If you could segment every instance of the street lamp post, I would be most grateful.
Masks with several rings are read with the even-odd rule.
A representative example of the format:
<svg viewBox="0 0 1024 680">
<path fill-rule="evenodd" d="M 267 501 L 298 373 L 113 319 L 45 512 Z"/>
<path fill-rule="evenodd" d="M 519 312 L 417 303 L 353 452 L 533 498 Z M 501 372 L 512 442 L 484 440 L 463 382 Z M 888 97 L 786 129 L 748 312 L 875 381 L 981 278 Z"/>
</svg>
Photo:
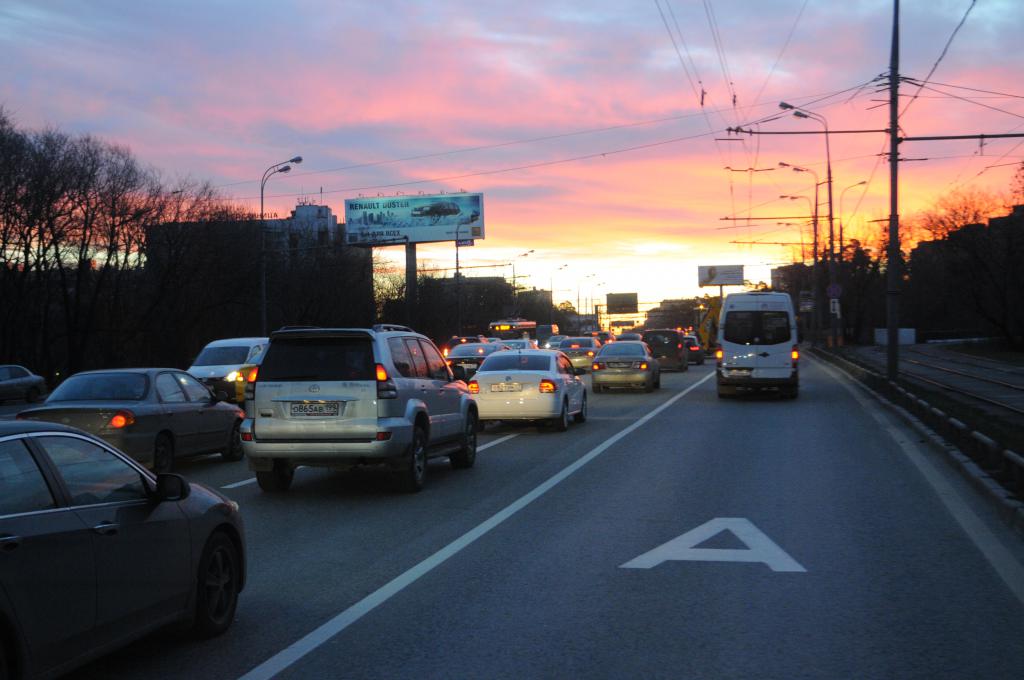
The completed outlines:
<svg viewBox="0 0 1024 680">
<path fill-rule="evenodd" d="M 267 279 L 266 226 L 264 216 L 264 192 L 265 186 L 270 177 L 279 173 L 288 173 L 291 169 L 291 164 L 300 164 L 303 160 L 301 156 L 296 156 L 288 160 L 273 164 L 265 170 L 261 178 L 260 187 L 260 221 L 261 237 L 260 260 L 261 335 L 268 336 L 267 307 Z"/>
<path fill-rule="evenodd" d="M 563 264 L 552 272 L 550 276 L 550 290 L 549 313 L 549 324 L 553 324 L 554 300 L 554 274 L 559 271 L 566 269 L 569 264 Z"/>
<path fill-rule="evenodd" d="M 780 199 L 798 200 L 799 199 L 808 201 L 808 212 L 815 220 L 816 206 L 812 206 L 812 200 L 810 197 L 801 195 L 779 195 Z M 805 260 L 804 245 L 804 239 L 803 226 L 807 223 L 802 223 L 800 231 L 801 261 L 803 264 Z M 817 232 L 815 223 L 814 234 L 814 247 L 817 248 Z M 782 225 L 787 226 L 792 223 L 779 223 Z"/>
<path fill-rule="evenodd" d="M 819 292 L 819 241 L 818 220 L 819 202 L 818 189 L 821 183 L 816 172 L 810 169 L 779 161 L 779 167 L 788 167 L 797 172 L 805 172 L 811 174 L 814 179 L 814 188 L 815 194 L 812 218 L 813 222 L 813 247 L 812 270 L 812 283 L 814 307 L 812 314 L 813 337 L 812 344 L 816 344 L 819 340 L 820 330 L 820 312 L 821 306 Z"/>
<path fill-rule="evenodd" d="M 460 265 L 459 250 L 460 246 L 459 239 L 462 224 L 456 226 L 455 253 L 455 272 L 456 294 L 457 326 L 457 335 L 462 337 L 462 307 L 461 288 Z"/>
<path fill-rule="evenodd" d="M 780 102 L 780 108 L 793 111 L 794 116 L 805 119 L 810 119 L 822 124 L 825 132 L 826 163 L 829 213 L 829 256 L 828 265 L 829 287 L 834 293 L 837 287 L 835 264 L 834 233 L 833 186 L 830 151 L 830 141 L 829 126 L 825 117 L 817 113 L 803 110 L 785 102 Z M 838 316 L 830 310 L 830 344 L 834 347 L 838 342 Z"/>
<path fill-rule="evenodd" d="M 519 312 L 518 307 L 517 275 L 516 277 L 515 264 L 517 259 L 524 258 L 535 252 L 534 248 L 529 250 L 514 257 L 511 263 L 513 276 L 513 302 L 517 316 Z"/>
<path fill-rule="evenodd" d="M 845 214 L 843 210 L 843 201 L 846 191 L 853 188 L 867 184 L 867 180 L 863 180 L 843 189 L 840 196 L 840 214 L 839 237 L 839 258 L 841 262 L 844 260 L 844 230 Z"/>
</svg>

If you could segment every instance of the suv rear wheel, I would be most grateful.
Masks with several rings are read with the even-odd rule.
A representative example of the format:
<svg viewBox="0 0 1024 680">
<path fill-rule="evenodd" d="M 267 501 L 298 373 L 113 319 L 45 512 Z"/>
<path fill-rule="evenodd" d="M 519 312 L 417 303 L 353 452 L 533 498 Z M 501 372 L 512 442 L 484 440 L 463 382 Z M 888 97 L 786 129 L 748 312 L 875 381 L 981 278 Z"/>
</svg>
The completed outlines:
<svg viewBox="0 0 1024 680">
<path fill-rule="evenodd" d="M 280 492 L 287 491 L 293 481 L 294 473 L 294 469 L 283 460 L 274 460 L 274 469 L 269 471 L 257 471 L 256 475 L 258 484 L 263 491 L 268 492 Z"/>
<path fill-rule="evenodd" d="M 467 417 L 464 430 L 462 444 L 462 448 L 458 451 L 450 455 L 450 461 L 453 468 L 458 469 L 466 469 L 470 468 L 474 465 L 475 461 L 477 446 L 477 433 L 479 429 L 477 416 L 474 411 L 470 411 Z"/>
<path fill-rule="evenodd" d="M 427 467 L 427 457 L 426 450 L 427 436 L 423 428 L 416 426 L 413 431 L 413 438 L 408 452 L 399 471 L 399 480 L 402 487 L 406 492 L 413 493 L 419 492 L 424 487 Z"/>
</svg>

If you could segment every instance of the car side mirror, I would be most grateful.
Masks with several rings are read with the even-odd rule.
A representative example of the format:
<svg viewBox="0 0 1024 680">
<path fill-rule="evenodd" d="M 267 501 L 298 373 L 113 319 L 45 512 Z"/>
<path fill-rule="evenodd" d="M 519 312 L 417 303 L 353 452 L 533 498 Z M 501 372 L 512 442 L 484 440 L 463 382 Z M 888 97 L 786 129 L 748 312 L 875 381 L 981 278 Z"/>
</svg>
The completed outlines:
<svg viewBox="0 0 1024 680">
<path fill-rule="evenodd" d="M 222 390 L 217 390 L 213 395 L 214 401 L 220 402 L 227 401 L 228 397 L 227 393 Z"/>
<path fill-rule="evenodd" d="M 453 375 L 455 380 L 461 380 L 465 381 L 466 377 L 466 372 L 464 368 L 460 365 L 456 365 L 451 367 Z"/>
<path fill-rule="evenodd" d="M 174 501 L 178 501 L 183 500 L 189 496 L 191 490 L 188 481 L 180 475 L 171 473 L 162 473 L 157 475 L 156 488 L 153 497 L 157 502 Z"/>
</svg>

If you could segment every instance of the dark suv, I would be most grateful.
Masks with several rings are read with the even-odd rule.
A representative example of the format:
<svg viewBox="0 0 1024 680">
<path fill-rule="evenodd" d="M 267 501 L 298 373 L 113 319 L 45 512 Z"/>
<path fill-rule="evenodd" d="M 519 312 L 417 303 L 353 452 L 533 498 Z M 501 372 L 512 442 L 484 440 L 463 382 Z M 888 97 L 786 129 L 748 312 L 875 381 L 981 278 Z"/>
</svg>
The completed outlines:
<svg viewBox="0 0 1024 680">
<path fill-rule="evenodd" d="M 683 332 L 672 329 L 655 329 L 644 331 L 642 339 L 650 347 L 652 354 L 658 361 L 662 369 L 687 371 L 689 366 L 689 359 Z"/>
<path fill-rule="evenodd" d="M 454 468 L 470 468 L 475 462 L 478 419 L 476 406 L 464 381 L 456 378 L 432 341 L 405 327 L 384 325 L 371 328 L 281 330 L 273 333 L 254 381 L 246 384 L 247 415 L 240 429 L 243 447 L 263 491 L 284 491 L 290 486 L 295 468 L 300 465 L 343 469 L 362 464 L 386 464 L 395 470 L 407 491 L 419 491 L 424 483 L 428 457 L 448 456 Z"/>
</svg>

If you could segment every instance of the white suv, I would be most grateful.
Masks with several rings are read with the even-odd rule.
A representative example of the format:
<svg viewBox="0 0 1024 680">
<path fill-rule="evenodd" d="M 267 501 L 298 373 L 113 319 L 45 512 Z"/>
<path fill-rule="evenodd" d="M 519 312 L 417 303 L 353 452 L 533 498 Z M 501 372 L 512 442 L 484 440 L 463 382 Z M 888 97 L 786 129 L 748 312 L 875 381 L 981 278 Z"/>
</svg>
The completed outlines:
<svg viewBox="0 0 1024 680">
<path fill-rule="evenodd" d="M 402 326 L 379 325 L 369 329 L 333 329 L 311 328 L 273 332 L 255 379 L 246 386 L 247 416 L 239 430 L 245 454 L 263 491 L 285 491 L 290 485 L 297 465 L 344 469 L 363 464 L 386 464 L 392 468 L 407 491 L 419 491 L 424 485 L 428 457 L 448 456 L 454 468 L 470 468 L 475 462 L 478 422 L 477 408 L 464 381 L 456 378 L 431 340 Z"/>
</svg>

